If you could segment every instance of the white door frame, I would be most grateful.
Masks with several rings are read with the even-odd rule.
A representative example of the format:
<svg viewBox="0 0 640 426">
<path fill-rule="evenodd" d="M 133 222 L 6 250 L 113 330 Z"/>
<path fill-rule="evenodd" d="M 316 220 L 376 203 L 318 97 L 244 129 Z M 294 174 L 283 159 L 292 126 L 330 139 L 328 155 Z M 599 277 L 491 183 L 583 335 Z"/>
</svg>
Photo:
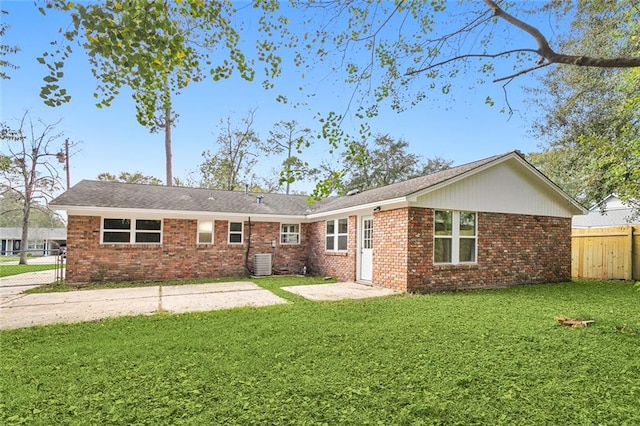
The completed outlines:
<svg viewBox="0 0 640 426">
<path fill-rule="evenodd" d="M 358 280 L 362 281 L 371 282 L 373 273 L 373 215 L 364 215 L 360 217 L 359 223 L 358 254 Z M 368 233 L 365 229 L 365 222 L 370 221 L 369 224 Z M 365 249 L 365 245 L 369 246 Z"/>
</svg>

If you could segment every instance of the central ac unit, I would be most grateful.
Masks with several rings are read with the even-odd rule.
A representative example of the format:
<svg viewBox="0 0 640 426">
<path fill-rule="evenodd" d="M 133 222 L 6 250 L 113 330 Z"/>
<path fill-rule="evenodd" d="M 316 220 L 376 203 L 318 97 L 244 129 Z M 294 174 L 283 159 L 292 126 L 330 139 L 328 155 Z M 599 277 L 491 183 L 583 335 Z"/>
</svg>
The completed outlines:
<svg viewBox="0 0 640 426">
<path fill-rule="evenodd" d="M 259 276 L 265 276 L 272 275 L 272 256 L 269 252 L 265 254 L 254 254 L 254 275 Z"/>
</svg>

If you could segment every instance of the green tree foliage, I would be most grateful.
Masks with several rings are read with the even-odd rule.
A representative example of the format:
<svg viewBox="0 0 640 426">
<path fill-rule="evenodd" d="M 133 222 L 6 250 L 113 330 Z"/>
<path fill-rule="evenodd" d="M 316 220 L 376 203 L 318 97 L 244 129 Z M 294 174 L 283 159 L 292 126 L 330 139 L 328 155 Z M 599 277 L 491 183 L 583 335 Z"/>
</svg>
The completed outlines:
<svg viewBox="0 0 640 426">
<path fill-rule="evenodd" d="M 521 75 L 542 69 L 579 68 L 615 69 L 640 66 L 639 52 L 604 51 L 600 48 L 571 50 L 566 44 L 556 48 L 538 28 L 526 21 L 544 22 L 540 14 L 562 10 L 563 17 L 580 15 L 580 8 L 591 5 L 605 16 L 617 12 L 617 1 L 552 1 L 544 8 L 537 2 L 500 2 L 480 0 L 474 2 L 420 1 L 372 2 L 368 0 L 290 2 L 290 7 L 275 1 L 254 1 L 243 5 L 259 14 L 255 41 L 255 57 L 248 57 L 241 42 L 245 29 L 232 0 L 218 2 L 197 0 L 163 1 L 103 1 L 87 4 L 53 0 L 50 6 L 69 13 L 73 24 L 53 53 L 39 59 L 50 68 L 41 96 L 51 105 L 69 101 L 70 97 L 60 82 L 64 74 L 63 66 L 73 47 L 79 45 L 88 52 L 98 84 L 96 95 L 100 106 L 108 106 L 123 87 L 132 88 L 139 122 L 153 130 L 164 124 L 167 159 L 167 183 L 170 184 L 170 125 L 173 121 L 171 99 L 189 84 L 209 76 L 216 80 L 228 78 L 235 72 L 247 80 L 254 79 L 260 61 L 265 65 L 264 87 L 273 88 L 273 79 L 281 74 L 283 58 L 290 58 L 301 71 L 313 66 L 320 70 L 343 71 L 354 92 L 348 107 L 356 106 L 355 116 L 364 120 L 388 104 L 397 111 L 413 106 L 436 93 L 448 94 L 455 88 L 457 76 L 465 73 L 477 76 L 476 85 L 488 80 L 509 82 Z M 341 127 L 345 112 L 332 111 L 321 120 L 321 136 L 333 150 L 343 149 L 354 153 L 368 131 L 367 124 L 363 124 L 357 137 L 346 134 Z M 298 5 L 309 15 L 296 22 L 301 33 L 291 33 L 288 14 Z M 340 175 L 332 174 L 318 184 L 314 198 L 334 186 Z M 621 34 L 609 33 L 609 44 L 615 44 Z M 586 26 L 599 27 L 599 21 L 583 20 Z M 288 55 L 280 55 L 282 46 L 292 50 Z M 564 36 L 560 29 L 553 36 Z M 332 57 L 335 62 L 327 66 Z"/>
<path fill-rule="evenodd" d="M 0 186 L 0 192 L 6 200 L 14 199 L 19 201 L 22 231 L 21 241 L 28 241 L 28 234 L 32 211 L 41 207 L 51 198 L 56 190 L 62 189 L 57 168 L 58 164 L 57 158 L 61 148 L 54 148 L 56 141 L 62 137 L 62 133 L 56 132 L 56 126 L 60 123 L 48 124 L 38 120 L 34 122 L 27 111 L 19 121 L 17 127 L 13 128 L 5 123 L 0 123 L 0 139 L 6 147 L 10 161 L 10 166 L 0 172 L 3 180 Z M 27 264 L 26 252 L 21 252 L 20 259 L 20 264 Z"/>
<path fill-rule="evenodd" d="M 566 44 L 556 45 L 555 39 L 575 34 L 575 26 L 565 32 L 563 23 L 575 16 L 574 22 L 584 28 L 600 29 L 600 21 L 581 14 L 582 9 L 591 7 L 604 17 L 618 12 L 618 1 L 550 1 L 543 4 L 537 1 L 499 2 L 484 0 L 471 2 L 431 1 L 375 2 L 354 0 L 349 2 L 311 3 L 325 20 L 316 35 L 325 48 L 318 49 L 316 56 L 319 61 L 329 60 L 333 52 L 338 52 L 340 64 L 346 74 L 346 80 L 354 89 L 351 105 L 357 105 L 356 115 L 364 120 L 375 115 L 386 105 L 399 112 L 440 95 L 451 95 L 452 91 L 469 89 L 458 84 L 457 77 L 474 75 L 471 86 L 481 85 L 487 81 L 500 82 L 505 87 L 519 76 L 544 69 L 571 70 L 576 73 L 607 73 L 611 70 L 640 67 L 640 52 L 604 49 L 597 44 L 575 48 Z M 322 120 L 324 137 L 334 146 L 345 145 L 347 153 L 358 151 L 357 145 L 362 143 L 362 138 L 346 135 L 340 129 L 344 114 L 334 112 Z M 616 44 L 619 39 L 638 33 L 630 27 L 621 27 L 615 32 L 605 34 L 609 45 Z M 317 194 L 334 187 L 338 175 L 329 174 L 325 185 L 321 181 Z M 559 24 L 545 35 L 536 25 L 540 23 Z M 506 95 L 503 110 L 512 112 Z M 636 14 L 631 10 L 633 2 L 629 1 L 624 11 Z M 485 103 L 495 105 L 494 101 L 488 96 Z"/>
<path fill-rule="evenodd" d="M 345 157 L 343 168 L 346 173 L 344 180 L 343 188 L 347 190 L 356 189 L 362 191 L 404 181 L 424 174 L 432 173 L 449 168 L 452 162 L 438 157 L 430 159 L 423 163 L 419 155 L 408 152 L 409 144 L 402 139 L 394 140 L 390 135 L 376 135 L 371 146 L 367 141 L 353 145 L 354 151 Z"/>
<path fill-rule="evenodd" d="M 564 45 L 554 48 L 542 31 L 528 22 L 548 22 L 544 18 L 562 10 L 562 17 L 570 16 L 586 4 L 592 4 L 604 13 L 616 12 L 617 2 L 609 1 L 586 2 L 552 1 L 543 6 L 537 1 L 499 2 L 485 0 L 470 2 L 433 1 L 371 2 L 366 0 L 345 2 L 315 3 L 328 24 L 321 29 L 329 27 L 333 32 L 323 40 L 329 39 L 336 49 L 320 49 L 317 56 L 322 60 L 330 58 L 332 52 L 337 51 L 346 74 L 346 81 L 352 83 L 359 93 L 356 100 L 369 99 L 359 109 L 359 114 L 376 115 L 383 102 L 388 102 L 395 110 L 402 110 L 430 98 L 434 94 L 449 94 L 456 86 L 456 77 L 463 74 L 478 76 L 473 84 L 480 84 L 488 80 L 509 82 L 518 76 L 553 65 L 560 67 L 581 68 L 589 67 L 606 68 L 640 67 L 640 56 L 637 52 L 614 54 L 597 49 L 566 50 Z M 559 27 L 553 36 L 564 35 Z M 614 42 L 618 35 L 610 33 L 609 38 Z M 594 21 L 584 21 L 586 27 Z M 317 31 L 326 36 L 327 31 Z"/>
<path fill-rule="evenodd" d="M 640 212 L 640 69 L 579 69 L 567 67 L 552 70 L 543 77 L 536 103 L 546 113 L 543 119 L 534 124 L 533 132 L 545 139 L 545 151 L 530 156 L 534 164 L 569 193 L 587 205 L 598 203 L 612 192 Z M 573 19 L 573 31 L 563 42 L 563 47 L 570 51 L 600 49 L 612 55 L 640 54 L 640 10 L 634 1 L 618 1 L 614 11 L 608 8 L 609 3 L 582 3 Z M 595 21 L 598 25 L 589 25 Z"/>
<path fill-rule="evenodd" d="M 96 178 L 101 181 L 116 182 L 128 183 L 137 184 L 156 185 L 160 185 L 163 183 L 160 179 L 153 176 L 149 176 L 143 175 L 143 173 L 139 171 L 133 173 L 121 171 L 117 176 L 111 173 L 107 172 L 100 173 Z"/>
<path fill-rule="evenodd" d="M 203 161 L 199 167 L 202 177 L 201 186 L 214 189 L 235 190 L 244 189 L 245 185 L 254 186 L 251 182 L 254 178 L 252 171 L 258 160 L 259 155 L 265 149 L 253 128 L 254 111 L 249 112 L 239 125 L 234 127 L 230 118 L 220 121 L 220 132 L 216 140 L 217 150 L 213 152 L 209 150 L 202 153 Z"/>
<path fill-rule="evenodd" d="M 172 185 L 171 127 L 175 122 L 175 115 L 172 111 L 172 99 L 191 83 L 201 81 L 208 77 L 215 81 L 229 78 L 235 71 L 245 80 L 253 81 L 259 63 L 264 64 L 265 79 L 262 84 L 268 88 L 273 87 L 272 79 L 280 75 L 282 58 L 276 54 L 277 45 L 272 36 L 277 31 L 286 39 L 288 19 L 276 13 L 279 7 L 278 2 L 255 2 L 254 7 L 263 13 L 258 21 L 258 33 L 264 37 L 254 40 L 255 57 L 248 57 L 243 50 L 247 45 L 241 45 L 242 20 L 237 17 L 236 4 L 230 0 L 216 1 L 189 0 L 171 1 L 150 1 L 142 0 L 122 1 L 106 0 L 88 3 L 53 0 L 46 3 L 48 8 L 68 13 L 72 22 L 71 28 L 63 32 L 64 40 L 54 44 L 54 50 L 37 59 L 48 67 L 49 73 L 44 79 L 41 95 L 47 105 L 56 106 L 72 100 L 61 81 L 64 76 L 64 64 L 77 45 L 89 54 L 91 70 L 98 83 L 95 92 L 98 107 L 108 107 L 124 87 L 130 88 L 136 105 L 136 117 L 139 123 L 153 131 L 164 129 L 166 158 L 167 185 Z"/>
<path fill-rule="evenodd" d="M 5 70 L 17 70 L 18 67 L 6 59 L 4 59 L 5 56 L 19 52 L 19 47 L 15 46 L 11 46 L 1 43 L 0 44 L 0 78 L 5 80 L 10 79 L 10 77 Z M 0 38 L 4 37 L 6 33 L 10 26 L 4 22 L 0 22 Z M 0 15 L 5 15 L 8 13 L 4 10 L 0 10 Z"/>
</svg>

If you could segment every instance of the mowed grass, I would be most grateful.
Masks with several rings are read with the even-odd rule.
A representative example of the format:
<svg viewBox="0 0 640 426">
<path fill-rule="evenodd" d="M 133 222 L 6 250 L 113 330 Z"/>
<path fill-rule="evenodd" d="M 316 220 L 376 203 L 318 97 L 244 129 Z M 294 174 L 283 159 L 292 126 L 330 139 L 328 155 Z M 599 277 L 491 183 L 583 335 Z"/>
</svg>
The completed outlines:
<svg viewBox="0 0 640 426">
<path fill-rule="evenodd" d="M 0 333 L 2 353 L 0 424 L 225 424 L 248 425 L 284 424 L 417 425 L 491 424 L 518 425 L 640 425 L 640 294 L 631 284 L 616 282 L 575 282 L 462 293 L 394 296 L 370 300 L 313 303 L 292 295 L 289 305 L 174 315 L 160 314 L 149 317 L 116 318 L 99 322 L 5 331 Z M 570 328 L 557 325 L 553 317 L 563 315 L 597 321 L 587 328 Z M 255 281 L 283 295 L 279 288 L 287 280 Z"/>
<path fill-rule="evenodd" d="M 54 264 L 42 264 L 12 265 L 0 264 L 0 277 L 4 277 L 16 275 L 31 272 L 36 272 L 40 271 L 56 269 L 57 266 Z"/>
</svg>

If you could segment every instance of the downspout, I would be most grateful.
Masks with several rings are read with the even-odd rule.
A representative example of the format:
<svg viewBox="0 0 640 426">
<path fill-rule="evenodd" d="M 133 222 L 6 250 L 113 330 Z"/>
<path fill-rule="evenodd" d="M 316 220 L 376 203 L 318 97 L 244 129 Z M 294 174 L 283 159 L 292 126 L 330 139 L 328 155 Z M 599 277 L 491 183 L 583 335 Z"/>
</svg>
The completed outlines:
<svg viewBox="0 0 640 426">
<path fill-rule="evenodd" d="M 255 274 L 254 273 L 254 272 L 249 266 L 248 257 L 249 259 L 249 253 L 251 246 L 251 226 L 252 228 L 250 217 L 248 217 L 248 229 L 247 242 L 247 246 L 245 254 L 245 268 L 247 272 L 251 275 Z"/>
</svg>

